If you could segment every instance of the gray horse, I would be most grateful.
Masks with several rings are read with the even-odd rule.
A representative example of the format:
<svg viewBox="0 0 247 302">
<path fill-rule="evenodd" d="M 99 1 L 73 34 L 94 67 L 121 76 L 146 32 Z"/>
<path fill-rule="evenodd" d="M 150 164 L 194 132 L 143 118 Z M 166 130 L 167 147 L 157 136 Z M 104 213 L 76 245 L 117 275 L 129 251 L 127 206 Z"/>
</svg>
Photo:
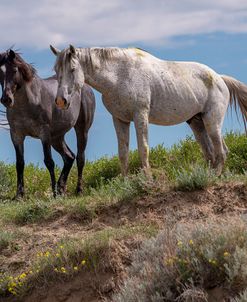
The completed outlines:
<svg viewBox="0 0 247 302">
<path fill-rule="evenodd" d="M 118 139 L 119 155 L 123 174 L 127 174 L 128 162 L 129 132 L 130 121 L 134 121 L 137 137 L 138 149 L 142 162 L 142 166 L 146 171 L 149 167 L 148 128 L 149 123 L 160 125 L 173 125 L 187 121 L 190 125 L 199 143 L 200 143 L 206 159 L 210 161 L 217 174 L 220 175 L 226 158 L 227 150 L 221 135 L 221 130 L 225 114 L 229 103 L 239 105 L 245 124 L 247 119 L 247 86 L 235 79 L 227 76 L 220 75 L 207 66 L 194 62 L 181 62 L 163 61 L 140 49 L 134 48 L 125 49 L 117 48 L 76 48 L 72 46 L 61 51 L 51 46 L 51 50 L 58 57 L 54 67 L 57 74 L 59 83 L 56 101 L 59 108 L 67 108 L 71 100 L 71 96 L 82 87 L 85 82 L 102 93 L 104 105 L 112 115 Z"/>
<path fill-rule="evenodd" d="M 85 161 L 85 157 L 84 153 L 87 142 L 88 131 L 92 124 L 95 110 L 95 98 L 92 89 L 88 86 L 84 86 L 82 90 L 75 93 L 72 99 L 71 105 L 67 112 L 57 108 L 54 103 L 57 89 L 57 81 L 55 76 L 45 79 L 41 79 L 37 74 L 34 68 L 23 60 L 20 55 L 12 50 L 8 50 L 4 55 L 0 63 L 0 76 L 3 92 L 1 102 L 7 109 L 7 117 L 10 127 L 11 138 L 15 148 L 16 154 L 17 186 L 17 191 L 16 196 L 21 198 L 24 194 L 24 183 L 23 179 L 24 167 L 24 140 L 26 136 L 30 136 L 34 138 L 38 138 L 42 141 L 44 156 L 44 162 L 50 174 L 53 193 L 55 198 L 57 192 L 61 194 L 65 192 L 67 179 L 75 158 L 75 156 L 66 143 L 64 139 L 65 134 L 74 126 L 77 139 L 77 156 L 78 180 L 76 190 L 79 194 L 82 190 L 82 172 Z M 64 165 L 56 187 L 56 183 L 54 169 L 54 163 L 51 152 L 51 145 L 62 157 Z"/>
</svg>

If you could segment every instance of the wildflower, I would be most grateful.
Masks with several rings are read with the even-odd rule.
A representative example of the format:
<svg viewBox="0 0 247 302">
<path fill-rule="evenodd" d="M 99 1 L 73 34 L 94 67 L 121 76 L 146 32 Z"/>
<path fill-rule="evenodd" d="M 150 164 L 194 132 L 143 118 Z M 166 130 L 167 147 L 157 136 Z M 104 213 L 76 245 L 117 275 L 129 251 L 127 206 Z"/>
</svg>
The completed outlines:
<svg viewBox="0 0 247 302">
<path fill-rule="evenodd" d="M 86 261 L 87 260 L 82 260 L 81 263 L 81 265 L 85 265 Z"/>
<path fill-rule="evenodd" d="M 177 247 L 178 245 L 179 247 L 183 245 L 183 242 L 179 240 L 177 243 Z"/>
<path fill-rule="evenodd" d="M 173 258 L 168 258 L 165 262 L 166 265 L 172 265 L 174 262 Z"/>
<path fill-rule="evenodd" d="M 43 255 L 43 252 L 39 252 L 38 254 L 37 252 L 37 257 L 43 257 L 44 253 Z"/>
<path fill-rule="evenodd" d="M 230 253 L 226 251 L 225 251 L 223 255 L 225 256 L 223 257 L 226 257 L 230 256 Z"/>
<path fill-rule="evenodd" d="M 62 249 L 65 247 L 62 245 L 59 246 L 61 250 Z"/>
<path fill-rule="evenodd" d="M 49 257 L 50 256 L 50 252 L 48 250 L 45 254 L 45 257 Z"/>
<path fill-rule="evenodd" d="M 56 257 L 61 257 L 60 253 L 56 253 Z"/>
<path fill-rule="evenodd" d="M 26 278 L 26 274 L 24 273 L 20 275 L 19 278 L 21 279 L 25 279 Z"/>
<path fill-rule="evenodd" d="M 76 271 L 78 271 L 78 266 L 74 266 L 73 269 Z"/>
<path fill-rule="evenodd" d="M 56 268 L 53 269 L 55 270 L 53 271 L 58 272 L 58 269 Z"/>
<path fill-rule="evenodd" d="M 189 241 L 190 246 L 191 245 L 195 244 L 194 243 L 192 239 L 190 240 Z"/>
<path fill-rule="evenodd" d="M 209 259 L 208 261 L 210 261 L 208 262 L 214 265 L 218 264 L 217 263 L 217 261 L 213 259 Z"/>
<path fill-rule="evenodd" d="M 61 271 L 62 273 L 66 273 L 66 269 L 63 267 L 61 267 Z"/>
</svg>

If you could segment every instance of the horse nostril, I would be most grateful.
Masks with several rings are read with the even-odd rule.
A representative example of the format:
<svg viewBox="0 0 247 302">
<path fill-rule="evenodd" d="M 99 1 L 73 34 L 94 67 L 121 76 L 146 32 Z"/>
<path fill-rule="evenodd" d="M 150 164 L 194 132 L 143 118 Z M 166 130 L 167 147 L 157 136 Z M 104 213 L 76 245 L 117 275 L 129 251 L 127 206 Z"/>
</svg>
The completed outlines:
<svg viewBox="0 0 247 302">
<path fill-rule="evenodd" d="M 8 96 L 3 97 L 1 99 L 1 103 L 6 107 L 12 107 L 14 103 L 12 98 Z"/>
<path fill-rule="evenodd" d="M 67 101 L 64 97 L 60 97 L 60 96 L 56 98 L 55 102 L 58 108 L 62 109 L 66 109 L 67 107 L 68 102 Z"/>
</svg>

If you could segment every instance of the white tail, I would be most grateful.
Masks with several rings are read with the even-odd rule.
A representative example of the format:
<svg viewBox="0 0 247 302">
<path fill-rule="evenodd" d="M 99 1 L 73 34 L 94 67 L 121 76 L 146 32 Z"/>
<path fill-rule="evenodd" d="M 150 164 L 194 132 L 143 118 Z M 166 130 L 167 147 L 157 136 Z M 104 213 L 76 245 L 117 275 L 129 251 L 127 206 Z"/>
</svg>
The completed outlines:
<svg viewBox="0 0 247 302">
<path fill-rule="evenodd" d="M 247 85 L 229 76 L 224 75 L 220 75 L 226 84 L 229 90 L 230 94 L 230 105 L 233 106 L 237 114 L 237 105 L 239 105 L 243 119 L 245 130 L 247 134 L 247 126 L 246 128 L 247 120 Z"/>
</svg>

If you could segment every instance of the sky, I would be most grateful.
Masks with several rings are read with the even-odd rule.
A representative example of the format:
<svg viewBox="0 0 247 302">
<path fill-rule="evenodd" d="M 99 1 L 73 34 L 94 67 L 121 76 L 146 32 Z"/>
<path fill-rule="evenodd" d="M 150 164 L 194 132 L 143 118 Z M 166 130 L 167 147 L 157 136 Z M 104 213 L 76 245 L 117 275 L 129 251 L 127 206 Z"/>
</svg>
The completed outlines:
<svg viewBox="0 0 247 302">
<path fill-rule="evenodd" d="M 153 1 L 141 0 L 76 0 L 72 1 L 58 0 L 22 1 L 14 0 L 10 1 L 1 0 L 0 5 L 1 16 L 0 21 L 1 52 L 14 45 L 14 49 L 19 49 L 26 62 L 34 63 L 40 77 L 47 77 L 54 73 L 53 68 L 55 58 L 49 48 L 49 43 L 58 48 L 63 48 L 73 44 L 78 47 L 109 46 L 130 47 L 134 46 L 143 48 L 161 59 L 177 61 L 195 61 L 206 64 L 220 74 L 227 74 L 247 83 L 247 0 L 209 0 L 205 1 L 191 0 L 157 0 Z M 104 155 L 111 156 L 117 153 L 117 140 L 110 113 L 107 112 L 102 103 L 100 94 L 94 90 L 96 97 L 96 112 L 93 125 L 89 133 L 89 138 L 86 154 L 87 160 L 94 160 Z M 152 148 L 158 144 L 169 147 L 192 133 L 189 127 L 184 123 L 179 125 L 166 127 L 150 125 L 149 130 L 149 143 Z M 32 138 L 26 138 L 25 147 L 25 161 L 43 166 L 43 158 L 41 142 Z M 0 129 L 0 160 L 10 163 L 15 162 L 15 155 L 8 130 Z M 243 123 L 238 121 L 235 115 L 230 112 L 226 115 L 222 133 L 233 130 L 243 132 Z M 66 136 L 66 140 L 74 152 L 76 152 L 75 136 L 72 129 Z M 135 132 L 132 124 L 131 133 L 130 149 L 136 149 L 136 144 Z M 62 161 L 54 151 L 54 157 L 56 164 L 61 165 Z"/>
</svg>

